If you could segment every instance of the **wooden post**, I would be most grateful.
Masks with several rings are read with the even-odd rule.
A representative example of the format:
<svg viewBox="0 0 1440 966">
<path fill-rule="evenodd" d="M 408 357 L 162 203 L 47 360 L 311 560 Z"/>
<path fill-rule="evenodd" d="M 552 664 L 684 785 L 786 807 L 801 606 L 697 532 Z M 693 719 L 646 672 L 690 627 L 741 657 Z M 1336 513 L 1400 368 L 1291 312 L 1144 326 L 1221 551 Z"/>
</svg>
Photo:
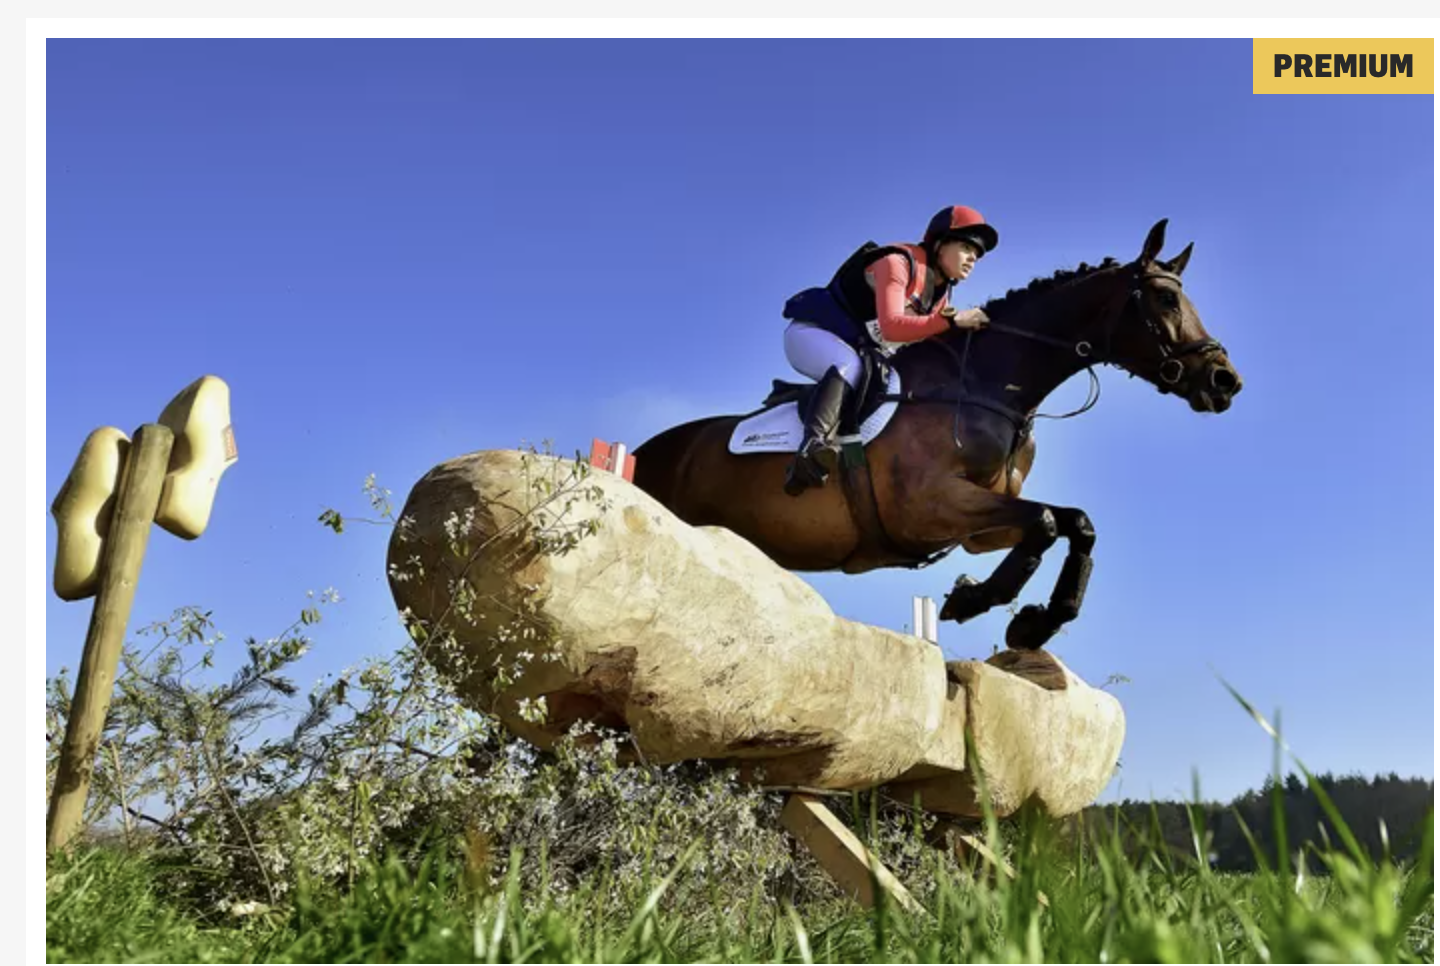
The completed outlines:
<svg viewBox="0 0 1440 966">
<path fill-rule="evenodd" d="M 938 644 L 938 634 L 935 602 L 931 597 L 912 596 L 912 634 L 933 644 Z"/>
<path fill-rule="evenodd" d="M 894 876 L 824 804 L 819 797 L 801 793 L 789 794 L 781 814 L 782 825 L 807 847 L 841 888 L 867 908 L 873 908 L 876 902 L 873 886 L 876 879 L 891 901 L 912 914 L 925 912 L 920 905 Z"/>
<path fill-rule="evenodd" d="M 81 826 L 97 749 L 107 713 L 139 575 L 174 441 L 174 431 L 160 424 L 145 424 L 136 431 L 121 477 L 116 504 L 107 534 L 98 590 L 78 674 L 47 819 L 47 854 L 65 846 Z"/>
<path fill-rule="evenodd" d="M 629 453 L 624 443 L 608 443 L 593 437 L 589 461 L 590 465 L 614 473 L 629 482 L 633 482 L 635 457 Z"/>
</svg>

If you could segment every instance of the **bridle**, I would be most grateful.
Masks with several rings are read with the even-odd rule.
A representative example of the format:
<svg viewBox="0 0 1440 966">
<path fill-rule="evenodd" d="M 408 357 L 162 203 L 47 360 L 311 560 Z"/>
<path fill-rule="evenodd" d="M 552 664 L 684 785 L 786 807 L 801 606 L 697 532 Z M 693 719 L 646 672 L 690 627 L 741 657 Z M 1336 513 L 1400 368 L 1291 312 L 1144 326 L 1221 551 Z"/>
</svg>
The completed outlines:
<svg viewBox="0 0 1440 966">
<path fill-rule="evenodd" d="M 1197 354 L 1209 355 L 1224 351 L 1223 345 L 1213 337 L 1176 344 L 1170 340 L 1157 318 L 1143 310 L 1143 283 L 1151 279 L 1163 279 L 1181 286 L 1180 276 L 1164 271 L 1146 271 L 1137 267 L 1132 269 L 1125 296 L 1115 302 L 1108 312 L 1103 331 L 1103 348 L 1097 353 L 1092 342 L 1083 339 L 1070 341 L 1000 323 L 990 322 L 984 331 L 995 331 L 1052 345 L 1074 353 L 1082 359 L 1089 360 L 1085 368 L 1093 373 L 1094 364 L 1108 364 L 1126 368 L 1133 377 L 1138 367 L 1125 367 L 1113 352 L 1113 338 L 1128 310 L 1133 308 L 1147 330 L 1154 338 L 1154 345 L 1162 358 L 1156 368 L 1156 389 L 1163 393 L 1174 393 L 1185 374 L 1184 358 Z M 972 332 L 967 332 L 965 352 L 961 357 L 960 384 L 964 392 L 965 369 Z"/>
<path fill-rule="evenodd" d="M 1154 315 L 1144 312 L 1142 285 L 1147 279 L 1162 279 L 1174 282 L 1178 289 L 1182 286 L 1180 277 L 1170 272 L 1160 271 L 1145 271 L 1137 267 L 1132 271 L 1124 306 L 1112 314 L 1107 324 L 1105 335 L 1105 357 L 1095 360 L 1104 363 L 1120 365 L 1110 352 L 1114 332 L 1128 307 L 1133 306 L 1147 329 L 1154 338 L 1154 346 L 1160 352 L 1161 360 L 1156 369 L 1156 388 L 1161 393 L 1174 393 L 1185 373 L 1184 358 L 1197 354 L 1208 356 L 1225 350 L 1218 340 L 1209 337 L 1178 344 L 1171 341 Z M 1088 344 L 1081 343 L 1075 348 L 1078 353 L 1082 344 L 1088 349 Z"/>
<path fill-rule="evenodd" d="M 1016 429 L 1011 457 L 1031 431 L 1035 418 L 1066 419 L 1083 414 L 1099 402 L 1101 385 L 1094 369 L 1095 364 L 1113 365 L 1127 369 L 1133 378 L 1138 367 L 1125 367 L 1113 353 L 1113 337 L 1132 307 L 1151 336 L 1161 358 L 1155 369 L 1155 386 L 1160 393 L 1177 393 L 1185 372 L 1184 359 L 1192 355 L 1209 355 L 1225 351 L 1219 340 L 1208 338 L 1177 344 L 1170 339 L 1156 316 L 1144 311 L 1143 284 L 1149 279 L 1165 279 L 1181 286 L 1180 276 L 1166 271 L 1147 270 L 1138 263 L 1132 266 L 1124 294 L 1107 306 L 1101 349 L 1097 351 L 1093 342 L 1084 339 L 1068 340 L 992 321 L 981 331 L 1000 333 L 1049 345 L 1073 353 L 1085 362 L 1085 368 L 1092 380 L 1085 404 L 1069 413 L 1057 415 L 1034 412 L 1022 412 L 997 401 L 970 391 L 966 386 L 970 349 L 976 330 L 967 330 L 963 348 L 959 353 L 943 339 L 930 340 L 951 356 L 958 373 L 957 392 L 943 395 L 903 393 L 893 398 L 903 401 L 953 402 L 956 406 L 954 436 L 959 447 L 959 416 L 961 408 L 968 405 L 990 410 L 1007 418 Z"/>
</svg>

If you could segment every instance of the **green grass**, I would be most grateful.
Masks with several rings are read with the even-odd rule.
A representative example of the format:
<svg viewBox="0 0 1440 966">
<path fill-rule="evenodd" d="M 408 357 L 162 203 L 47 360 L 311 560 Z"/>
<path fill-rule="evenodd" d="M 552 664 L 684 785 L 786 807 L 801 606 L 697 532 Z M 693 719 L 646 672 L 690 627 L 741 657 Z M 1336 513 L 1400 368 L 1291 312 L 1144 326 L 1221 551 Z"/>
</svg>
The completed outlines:
<svg viewBox="0 0 1440 966">
<path fill-rule="evenodd" d="M 92 845 L 51 861 L 47 885 L 47 944 L 50 962 L 659 962 L 692 961 L 803 962 L 1433 962 L 1432 813 L 1417 860 L 1409 869 L 1339 848 L 1308 853 L 1252 875 L 1218 874 L 1160 849 L 1124 856 L 1116 839 L 1061 841 L 1052 827 L 1032 822 L 1003 844 L 1016 868 L 1014 879 L 983 867 L 976 876 L 953 864 L 936 870 L 934 890 L 920 897 L 927 915 L 913 918 L 891 907 L 865 913 L 840 896 L 795 910 L 734 882 L 695 886 L 683 863 L 652 882 L 617 883 L 599 873 L 564 895 L 522 893 L 514 874 L 495 887 L 465 863 L 463 848 L 434 847 L 418 865 L 373 861 L 351 889 L 303 887 L 285 909 L 239 919 L 217 910 L 193 910 L 165 894 L 163 870 L 151 857 Z"/>
<path fill-rule="evenodd" d="M 1106 821 L 1052 822 L 1028 812 L 1001 824 L 989 815 L 980 834 L 986 848 L 961 855 L 919 842 L 920 827 L 888 817 L 882 835 L 873 795 L 868 818 L 854 799 L 857 832 L 904 856 L 906 883 L 925 911 L 913 915 L 887 904 L 866 912 L 825 882 L 809 857 L 775 853 L 782 875 L 763 878 L 721 839 L 708 839 L 702 855 L 693 813 L 718 814 L 714 798 L 647 798 L 643 820 L 624 829 L 631 859 L 612 871 L 613 849 L 570 840 L 583 825 L 557 825 L 530 862 L 516 848 L 497 856 L 493 840 L 473 826 L 461 839 L 440 834 L 397 857 L 367 859 L 349 873 L 322 882 L 299 876 L 274 909 L 248 913 L 202 905 L 234 883 L 215 879 L 217 865 L 187 867 L 175 850 L 87 842 L 51 859 L 47 871 L 47 952 L 51 962 L 1144 962 L 1167 963 L 1312 962 L 1434 962 L 1433 806 L 1416 829 L 1379 829 L 1379 849 L 1363 847 L 1318 779 L 1300 764 L 1311 797 L 1326 821 L 1317 830 L 1288 828 L 1280 768 L 1283 739 L 1238 693 L 1235 697 L 1276 742 L 1275 781 L 1263 837 L 1234 811 L 1258 872 L 1217 873 L 1203 860 L 1215 843 L 1199 803 L 1188 809 L 1190 847 L 1177 849 L 1172 822 L 1167 843 L 1158 808 L 1152 806 L 1145 828 L 1123 827 L 1125 810 L 1108 808 Z M 1403 861 L 1392 858 L 1389 830 L 1404 840 Z M 564 876 L 548 860 L 563 851 L 568 865 Z"/>
</svg>

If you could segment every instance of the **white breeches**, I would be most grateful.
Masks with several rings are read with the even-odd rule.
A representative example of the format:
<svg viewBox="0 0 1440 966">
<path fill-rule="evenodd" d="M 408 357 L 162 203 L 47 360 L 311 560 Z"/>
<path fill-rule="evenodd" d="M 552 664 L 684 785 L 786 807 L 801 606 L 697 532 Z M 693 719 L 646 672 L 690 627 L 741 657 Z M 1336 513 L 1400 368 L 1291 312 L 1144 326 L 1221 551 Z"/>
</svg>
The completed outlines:
<svg viewBox="0 0 1440 966">
<path fill-rule="evenodd" d="M 857 352 L 836 335 L 820 327 L 804 322 L 792 322 L 784 332 L 784 346 L 787 359 L 796 370 L 818 382 L 833 365 L 850 387 L 855 389 L 862 370 L 861 360 Z"/>
</svg>

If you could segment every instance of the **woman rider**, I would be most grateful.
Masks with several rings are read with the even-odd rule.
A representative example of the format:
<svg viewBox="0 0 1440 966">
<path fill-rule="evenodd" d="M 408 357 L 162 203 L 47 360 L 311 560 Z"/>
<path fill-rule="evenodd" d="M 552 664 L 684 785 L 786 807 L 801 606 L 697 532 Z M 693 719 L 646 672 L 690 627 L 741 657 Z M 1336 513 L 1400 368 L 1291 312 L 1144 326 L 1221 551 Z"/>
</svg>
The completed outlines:
<svg viewBox="0 0 1440 966">
<path fill-rule="evenodd" d="M 787 302 L 783 317 L 793 320 L 783 336 L 787 359 L 796 370 L 819 382 L 803 415 L 804 439 L 787 472 L 785 491 L 795 497 L 811 486 L 823 486 L 838 464 L 839 448 L 834 437 L 850 391 L 856 387 L 862 371 L 861 347 L 889 356 L 901 346 L 951 329 L 980 329 L 989 321 L 980 308 L 958 311 L 949 305 L 950 288 L 967 278 L 977 260 L 998 245 L 998 234 L 972 207 L 954 206 L 942 209 L 930 221 L 921 244 L 902 243 L 881 247 L 869 242 L 845 261 L 828 286 L 801 291 Z"/>
</svg>

